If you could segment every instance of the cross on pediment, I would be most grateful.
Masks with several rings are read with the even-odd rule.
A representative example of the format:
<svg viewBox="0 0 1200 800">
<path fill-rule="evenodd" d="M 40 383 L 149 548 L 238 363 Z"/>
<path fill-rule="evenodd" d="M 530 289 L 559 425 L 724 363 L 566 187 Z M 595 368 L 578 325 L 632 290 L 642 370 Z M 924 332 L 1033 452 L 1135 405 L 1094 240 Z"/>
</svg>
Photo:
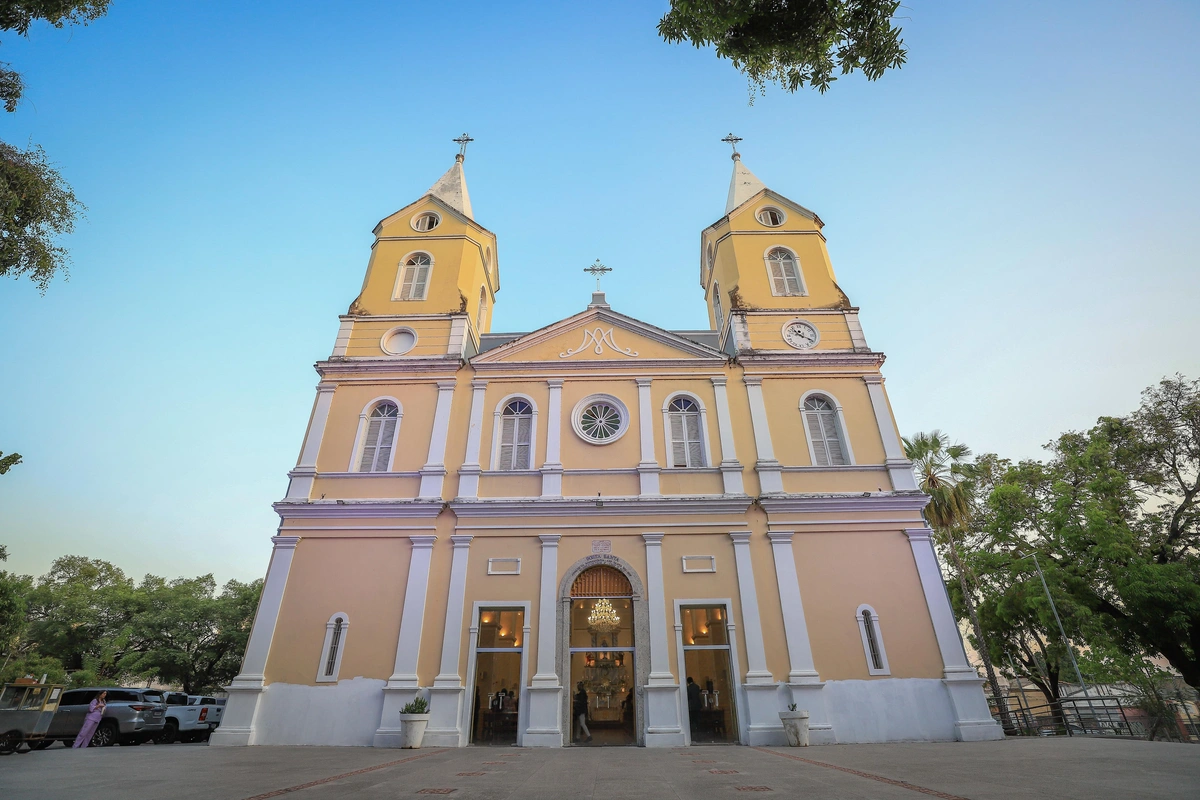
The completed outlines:
<svg viewBox="0 0 1200 800">
<path fill-rule="evenodd" d="M 596 278 L 596 291 L 600 293 L 601 289 L 600 280 L 602 276 L 612 271 L 612 268 L 605 266 L 597 259 L 594 264 L 583 269 L 583 271 L 592 275 Z"/>
</svg>

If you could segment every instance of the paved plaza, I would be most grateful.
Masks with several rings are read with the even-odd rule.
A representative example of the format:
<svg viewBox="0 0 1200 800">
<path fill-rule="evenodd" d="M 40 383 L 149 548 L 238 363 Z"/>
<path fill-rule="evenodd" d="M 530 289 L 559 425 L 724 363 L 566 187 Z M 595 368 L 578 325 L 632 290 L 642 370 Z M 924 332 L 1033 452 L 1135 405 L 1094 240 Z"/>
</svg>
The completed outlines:
<svg viewBox="0 0 1200 800">
<path fill-rule="evenodd" d="M 758 796 L 818 798 L 1028 798 L 1183 798 L 1200 796 L 1200 746 L 1075 738 L 968 743 L 915 743 L 830 746 L 804 749 L 716 746 L 666 750 L 635 748 L 569 748 L 560 750 L 474 747 L 465 749 L 408 751 L 321 747 L 210 748 L 201 744 L 77 750 L 61 748 L 0 758 L 0 796 L 6 800 L 56 800 L 62 797 L 113 800 L 135 797 L 218 800 L 397 798 L 436 795 L 485 800 L 583 798 L 635 800 L 701 800 Z"/>
</svg>

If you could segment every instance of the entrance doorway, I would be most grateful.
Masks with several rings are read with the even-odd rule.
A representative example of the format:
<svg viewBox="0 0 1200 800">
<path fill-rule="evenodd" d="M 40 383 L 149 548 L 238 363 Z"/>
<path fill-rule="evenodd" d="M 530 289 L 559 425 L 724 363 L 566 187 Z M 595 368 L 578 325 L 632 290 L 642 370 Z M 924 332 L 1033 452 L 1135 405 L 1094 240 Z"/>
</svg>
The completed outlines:
<svg viewBox="0 0 1200 800">
<path fill-rule="evenodd" d="M 627 577 L 620 570 L 604 565 L 587 569 L 578 576 L 571 588 L 569 649 L 570 671 L 570 743 L 580 745 L 636 745 L 637 695 L 636 689 L 633 590 Z"/>
<path fill-rule="evenodd" d="M 722 605 L 684 606 L 679 610 L 682 632 L 683 665 L 686 678 L 685 688 L 690 738 L 691 743 L 737 743 L 739 736 L 735 699 L 736 689 L 731 662 L 731 647 L 727 628 L 728 610 Z"/>
<path fill-rule="evenodd" d="M 475 652 L 475 664 L 470 739 L 471 744 L 500 745 L 512 745 L 517 743 L 522 662 L 524 651 L 523 640 L 524 608 L 481 608 L 479 612 L 478 631 Z"/>
</svg>

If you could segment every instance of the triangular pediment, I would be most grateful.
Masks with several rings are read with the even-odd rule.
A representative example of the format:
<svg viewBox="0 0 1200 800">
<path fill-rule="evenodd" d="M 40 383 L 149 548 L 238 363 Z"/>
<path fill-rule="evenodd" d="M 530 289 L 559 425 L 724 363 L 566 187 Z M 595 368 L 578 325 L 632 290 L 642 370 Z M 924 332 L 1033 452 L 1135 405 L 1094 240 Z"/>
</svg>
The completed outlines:
<svg viewBox="0 0 1200 800">
<path fill-rule="evenodd" d="M 782 205 L 787 209 L 811 220 L 819 226 L 824 225 L 817 214 L 773 190 L 766 188 L 757 192 L 729 211 L 726 215 L 709 226 L 708 230 L 716 227 L 726 220 L 734 218 L 756 207 L 763 200 L 768 198 L 775 203 Z"/>
<path fill-rule="evenodd" d="M 536 331 L 526 334 L 473 358 L 473 364 L 547 362 L 567 365 L 578 362 L 617 362 L 634 363 L 639 361 L 693 359 L 726 359 L 722 352 L 676 334 L 606 308 L 590 308 L 585 311 Z"/>
<path fill-rule="evenodd" d="M 429 204 L 453 218 L 471 227 L 488 234 L 493 235 L 490 231 L 479 224 L 472 218 L 466 216 L 434 194 L 427 193 L 413 202 L 387 216 L 378 223 L 373 230 L 374 235 L 379 236 L 383 229 L 399 219 L 405 220 L 415 214 L 418 206 L 424 204 Z M 405 228 L 405 236 L 418 237 L 422 235 Z"/>
</svg>

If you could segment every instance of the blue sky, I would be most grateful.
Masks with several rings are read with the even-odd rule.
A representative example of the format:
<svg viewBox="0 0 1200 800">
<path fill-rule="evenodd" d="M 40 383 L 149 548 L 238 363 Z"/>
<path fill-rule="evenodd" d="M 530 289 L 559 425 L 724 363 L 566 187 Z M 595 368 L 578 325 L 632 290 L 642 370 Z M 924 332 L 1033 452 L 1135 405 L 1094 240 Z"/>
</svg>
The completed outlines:
<svg viewBox="0 0 1200 800">
<path fill-rule="evenodd" d="M 828 94 L 768 92 L 750 105 L 745 79 L 708 51 L 664 44 L 654 30 L 666 3 L 469 3 L 152 2 L 117 0 L 108 16 L 87 27 L 0 38 L 0 57 L 25 73 L 27 96 L 17 113 L 0 116 L 0 139 L 42 144 L 88 208 L 86 221 L 65 242 L 74 254 L 70 281 L 56 281 L 43 298 L 28 282 L 0 282 L 0 450 L 22 452 L 26 461 L 0 480 L 0 540 L 11 552 L 7 568 L 38 575 L 67 552 L 112 560 L 128 572 L 252 579 L 263 574 L 277 520 L 269 505 L 283 495 L 312 404 L 315 361 L 329 354 L 341 314 L 359 289 L 375 222 L 415 199 L 452 163 L 454 135 L 472 133 L 466 171 L 478 221 L 498 234 L 502 283 L 494 329 L 528 331 L 583 309 L 592 283 L 580 270 L 598 257 L 615 269 L 605 285 L 615 309 L 665 327 L 704 328 L 706 316 L 697 277 L 699 231 L 722 215 L 731 165 L 722 135 L 737 132 L 745 162 L 767 185 L 821 214 L 839 282 L 857 305 L 871 346 L 886 352 L 889 393 L 904 433 L 940 427 L 978 450 L 1034 458 L 1056 433 L 1135 408 L 1140 390 L 1171 372 L 1200 375 L 1199 228 L 1200 6 L 1186 2 L 906 2 L 907 66 L 877 82 L 843 77 Z"/>
</svg>

